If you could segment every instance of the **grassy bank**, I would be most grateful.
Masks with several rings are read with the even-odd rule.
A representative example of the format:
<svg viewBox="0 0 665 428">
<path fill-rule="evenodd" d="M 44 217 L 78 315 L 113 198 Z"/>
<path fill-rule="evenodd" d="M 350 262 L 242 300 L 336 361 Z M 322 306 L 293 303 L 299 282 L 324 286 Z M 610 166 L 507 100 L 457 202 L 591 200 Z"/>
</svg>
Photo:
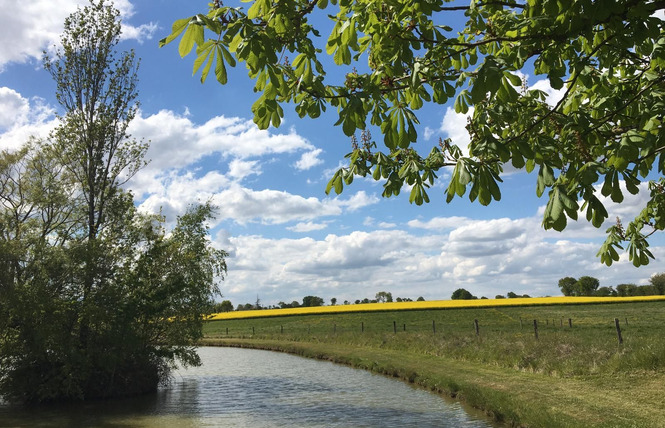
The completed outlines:
<svg viewBox="0 0 665 428">
<path fill-rule="evenodd" d="M 665 343 L 662 333 L 665 328 L 665 302 L 649 302 L 596 305 L 573 305 L 509 307 L 310 315 L 212 321 L 206 325 L 206 343 L 233 346 L 247 346 L 278 350 L 316 358 L 323 358 L 401 378 L 442 393 L 460 397 L 472 405 L 483 409 L 497 419 L 525 426 L 545 426 L 652 427 L 665 426 Z M 620 321 L 623 344 L 619 345 L 614 318 Z M 534 319 L 538 327 L 538 338 L 534 337 Z M 474 326 L 478 320 L 478 335 Z"/>
</svg>

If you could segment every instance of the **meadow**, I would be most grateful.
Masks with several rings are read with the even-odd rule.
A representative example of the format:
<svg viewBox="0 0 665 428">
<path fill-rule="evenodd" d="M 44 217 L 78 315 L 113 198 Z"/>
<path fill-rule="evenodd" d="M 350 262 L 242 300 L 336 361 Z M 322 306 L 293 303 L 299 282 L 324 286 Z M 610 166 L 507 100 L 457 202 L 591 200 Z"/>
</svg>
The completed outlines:
<svg viewBox="0 0 665 428">
<path fill-rule="evenodd" d="M 439 392 L 463 398 L 472 405 L 483 409 L 497 420 L 520 426 L 665 426 L 665 301 L 632 302 L 624 299 L 619 303 L 591 304 L 563 304 L 516 306 L 483 306 L 464 308 L 365 311 L 361 312 L 307 314 L 215 320 L 205 324 L 206 343 L 280 350 L 317 358 L 323 358 L 401 378 Z M 618 320 L 622 343 L 617 332 Z"/>
</svg>

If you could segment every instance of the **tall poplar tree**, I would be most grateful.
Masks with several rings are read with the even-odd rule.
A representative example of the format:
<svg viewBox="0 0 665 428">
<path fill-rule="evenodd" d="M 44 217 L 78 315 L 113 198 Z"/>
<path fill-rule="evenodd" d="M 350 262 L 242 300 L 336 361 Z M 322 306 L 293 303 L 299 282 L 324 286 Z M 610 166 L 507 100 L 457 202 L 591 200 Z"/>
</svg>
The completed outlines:
<svg viewBox="0 0 665 428">
<path fill-rule="evenodd" d="M 105 250 L 99 246 L 98 237 L 104 227 L 110 223 L 107 218 L 107 212 L 113 199 L 119 195 L 120 185 L 135 173 L 144 163 L 143 158 L 147 146 L 130 139 L 126 129 L 138 109 L 137 74 L 138 65 L 133 51 L 118 53 L 115 49 L 121 35 L 121 26 L 116 9 L 99 1 L 81 9 L 66 19 L 60 46 L 53 57 L 45 54 L 44 67 L 56 81 L 56 97 L 66 112 L 60 118 L 62 123 L 52 135 L 55 142 L 53 153 L 60 157 L 81 190 L 86 205 L 85 236 L 87 243 L 86 253 L 88 257 L 84 276 L 82 297 L 84 305 L 96 287 L 104 287 L 106 271 L 99 263 Z M 84 345 L 87 340 L 87 315 L 85 314 L 81 329 L 81 339 Z"/>
</svg>

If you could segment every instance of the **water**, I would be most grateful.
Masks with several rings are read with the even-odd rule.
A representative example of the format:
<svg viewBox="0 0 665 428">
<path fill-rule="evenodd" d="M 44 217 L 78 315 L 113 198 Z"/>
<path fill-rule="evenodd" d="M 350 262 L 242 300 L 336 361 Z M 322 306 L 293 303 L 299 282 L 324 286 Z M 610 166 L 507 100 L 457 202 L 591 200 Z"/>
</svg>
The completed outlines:
<svg viewBox="0 0 665 428">
<path fill-rule="evenodd" d="M 0 426 L 5 427 L 232 427 L 272 428 L 277 427 L 463 427 L 476 428 L 493 426 L 480 415 L 467 413 L 459 403 L 445 401 L 442 397 L 410 386 L 399 381 L 327 362 L 306 359 L 290 355 L 264 351 L 229 348 L 200 348 L 199 353 L 204 364 L 200 367 L 177 371 L 174 376 L 172 384 L 153 395 L 135 398 L 62 406 L 43 406 L 28 408 L 0 406 Z"/>
</svg>

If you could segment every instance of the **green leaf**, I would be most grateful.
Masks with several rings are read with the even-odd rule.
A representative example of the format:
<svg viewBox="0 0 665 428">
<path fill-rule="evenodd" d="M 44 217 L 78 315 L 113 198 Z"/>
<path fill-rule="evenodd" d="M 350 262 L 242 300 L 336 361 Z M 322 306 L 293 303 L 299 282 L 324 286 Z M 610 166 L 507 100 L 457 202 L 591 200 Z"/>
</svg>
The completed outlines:
<svg viewBox="0 0 665 428">
<path fill-rule="evenodd" d="M 164 38 L 159 41 L 159 46 L 160 48 L 169 43 L 179 36 L 182 32 L 188 25 L 192 18 L 187 18 L 183 19 L 177 20 L 172 24 L 172 32 L 168 37 Z"/>
<path fill-rule="evenodd" d="M 185 57 L 191 51 L 195 44 L 199 45 L 203 44 L 204 31 L 203 26 L 194 24 L 188 26 L 180 42 L 179 46 L 178 51 L 181 57 Z"/>
<path fill-rule="evenodd" d="M 217 60 L 215 70 L 216 77 L 218 82 L 223 85 L 227 83 L 227 73 L 223 58 L 223 50 L 224 50 L 221 46 L 217 46 Z"/>
</svg>

